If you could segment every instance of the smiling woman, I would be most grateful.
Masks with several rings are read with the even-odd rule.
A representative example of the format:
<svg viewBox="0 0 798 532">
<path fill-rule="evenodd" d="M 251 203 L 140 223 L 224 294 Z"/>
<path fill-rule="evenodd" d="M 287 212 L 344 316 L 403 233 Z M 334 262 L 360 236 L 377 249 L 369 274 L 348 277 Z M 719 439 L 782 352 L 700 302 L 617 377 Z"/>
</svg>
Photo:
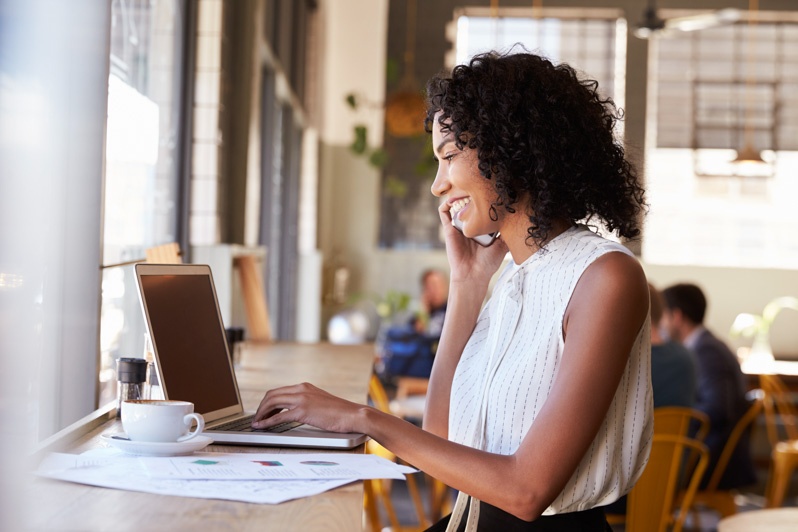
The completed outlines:
<svg viewBox="0 0 798 532">
<path fill-rule="evenodd" d="M 626 248 L 597 234 L 581 222 L 596 221 L 625 238 L 635 238 L 644 206 L 642 189 L 612 131 L 618 114 L 611 100 L 599 97 L 596 82 L 579 79 L 572 68 L 526 53 L 505 55 L 483 54 L 428 83 L 427 125 L 439 166 L 431 192 L 445 199 L 438 208 L 450 269 L 450 288 L 445 320 L 430 379 L 422 429 L 374 409 L 347 402 L 307 384 L 267 391 L 257 412 L 255 427 L 267 427 L 287 421 L 300 421 L 331 430 L 365 432 L 388 449 L 461 493 L 452 515 L 433 526 L 434 530 L 517 530 L 607 530 L 603 508 L 627 492 L 641 474 L 648 455 L 652 423 L 647 282 L 639 263 Z M 498 232 L 501 236 L 489 247 L 480 246 L 469 237 Z M 490 280 L 499 272 L 490 300 L 483 306 Z M 508 250 L 513 261 L 498 272 Z M 462 221 L 462 233 L 454 227 Z"/>
</svg>

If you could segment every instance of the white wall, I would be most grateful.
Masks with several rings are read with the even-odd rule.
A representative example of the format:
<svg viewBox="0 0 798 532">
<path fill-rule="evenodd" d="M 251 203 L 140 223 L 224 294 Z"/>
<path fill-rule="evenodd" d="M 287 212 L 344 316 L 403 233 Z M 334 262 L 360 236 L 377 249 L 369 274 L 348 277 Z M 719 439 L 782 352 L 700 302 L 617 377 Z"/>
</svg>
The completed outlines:
<svg viewBox="0 0 798 532">
<path fill-rule="evenodd" d="M 369 145 L 381 145 L 383 136 L 383 113 L 378 109 L 364 109 L 354 112 L 345 102 L 346 94 L 356 92 L 370 102 L 382 103 L 385 92 L 386 47 L 388 26 L 388 0 L 329 0 L 320 4 L 324 26 L 321 64 L 322 72 L 322 96 L 321 107 L 323 114 L 321 128 L 322 141 L 330 145 L 348 146 L 352 141 L 352 127 L 359 122 L 367 125 L 369 132 Z"/>
<path fill-rule="evenodd" d="M 324 295 L 329 297 L 332 271 L 340 265 L 349 268 L 353 282 L 350 292 L 362 292 L 363 281 L 371 270 L 371 255 L 376 251 L 379 223 L 380 173 L 363 157 L 353 154 L 349 148 L 353 140 L 353 128 L 357 123 L 368 127 L 368 144 L 375 148 L 382 143 L 384 114 L 379 105 L 365 106 L 354 112 L 345 102 L 346 95 L 355 92 L 367 102 L 379 104 L 384 98 L 385 88 L 388 0 L 329 0 L 320 4 L 323 42 L 320 60 L 320 106 L 323 114 L 320 125 L 318 246 L 323 256 L 325 276 Z M 320 327 L 326 330 L 326 320 Z"/>
</svg>

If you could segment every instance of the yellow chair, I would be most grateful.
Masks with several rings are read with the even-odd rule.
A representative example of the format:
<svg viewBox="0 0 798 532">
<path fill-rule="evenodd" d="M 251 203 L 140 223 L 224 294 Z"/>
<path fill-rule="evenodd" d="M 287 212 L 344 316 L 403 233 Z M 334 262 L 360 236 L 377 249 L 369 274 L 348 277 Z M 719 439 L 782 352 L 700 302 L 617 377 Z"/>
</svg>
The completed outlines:
<svg viewBox="0 0 798 532">
<path fill-rule="evenodd" d="M 664 532 L 672 526 L 672 532 L 681 532 L 685 520 L 700 481 L 708 464 L 709 456 L 706 446 L 702 443 L 682 435 L 660 434 L 654 433 L 650 457 L 643 474 L 628 495 L 626 523 L 625 528 L 626 532 Z M 687 489 L 684 494 L 677 519 L 673 520 L 673 508 L 683 469 L 683 458 L 686 452 L 694 452 L 698 454 L 697 464 L 689 479 Z"/>
<path fill-rule="evenodd" d="M 766 507 L 771 508 L 780 507 L 783 503 L 793 473 L 798 466 L 798 440 L 778 442 L 772 452 L 772 467 L 766 500 Z"/>
<path fill-rule="evenodd" d="M 693 503 L 693 507 L 702 506 L 710 508 L 718 512 L 721 518 L 735 514 L 737 510 L 733 492 L 729 490 L 719 490 L 718 485 L 724 473 L 732 454 L 740 440 L 744 436 L 751 425 L 763 410 L 764 402 L 764 394 L 760 389 L 752 392 L 753 399 L 748 410 L 737 423 L 728 438 L 705 488 L 696 492 Z M 697 514 L 693 515 L 697 518 Z"/>
<path fill-rule="evenodd" d="M 410 531 L 423 530 L 430 526 L 426 516 L 416 480 L 414 475 L 407 475 L 406 479 L 408 490 L 418 518 L 419 527 L 401 527 L 391 500 L 390 489 L 390 480 L 380 479 L 364 480 L 364 508 L 372 532 L 380 532 L 382 528 L 382 522 L 377 504 L 377 500 L 381 501 L 389 520 L 392 531 Z M 374 406 L 382 412 L 391 413 L 387 394 L 382 384 L 376 374 L 372 374 L 369 387 L 369 395 Z M 369 440 L 366 445 L 366 453 L 377 455 L 392 461 L 398 459 L 393 453 L 373 440 Z"/>
<path fill-rule="evenodd" d="M 686 407 L 667 406 L 654 409 L 654 433 L 659 434 L 681 436 L 687 437 L 692 422 L 697 423 L 698 427 L 695 439 L 702 442 L 709 430 L 709 417 L 702 412 L 692 408 Z M 612 525 L 617 525 L 625 523 L 627 519 L 626 514 L 612 513 L 607 512 L 606 516 L 608 523 Z M 684 469 L 688 472 L 692 470 L 699 455 L 695 453 L 690 453 Z"/>
<path fill-rule="evenodd" d="M 710 425 L 709 417 L 705 414 L 697 409 L 685 407 L 668 406 L 654 409 L 654 430 L 655 434 L 666 434 L 688 436 L 691 423 L 695 422 L 699 425 L 697 431 L 693 438 L 699 441 L 703 441 L 709 431 Z"/>
<path fill-rule="evenodd" d="M 798 412 L 790 399 L 790 391 L 777 375 L 759 375 L 760 386 L 764 393 L 764 410 L 768 436 L 771 446 L 775 447 L 778 442 L 786 440 L 798 440 L 798 427 L 795 422 Z M 779 420 L 783 426 L 786 437 L 782 437 L 779 427 Z"/>
<path fill-rule="evenodd" d="M 798 412 L 790 399 L 790 392 L 781 379 L 776 375 L 760 375 L 760 383 L 765 396 L 764 407 L 767 431 L 772 447 L 772 461 L 766 494 L 766 507 L 772 508 L 781 506 L 788 488 L 791 477 L 798 464 L 798 429 L 796 422 Z M 783 440 L 779 428 L 780 419 L 787 439 Z"/>
<path fill-rule="evenodd" d="M 394 415 L 409 420 L 422 420 L 425 404 L 425 398 L 429 383 L 429 378 L 401 376 L 397 379 L 395 399 L 390 402 L 390 410 Z M 429 485 L 429 518 L 432 523 L 436 522 L 452 510 L 452 499 L 449 487 L 439 480 L 435 478 L 425 474 L 426 481 Z"/>
</svg>

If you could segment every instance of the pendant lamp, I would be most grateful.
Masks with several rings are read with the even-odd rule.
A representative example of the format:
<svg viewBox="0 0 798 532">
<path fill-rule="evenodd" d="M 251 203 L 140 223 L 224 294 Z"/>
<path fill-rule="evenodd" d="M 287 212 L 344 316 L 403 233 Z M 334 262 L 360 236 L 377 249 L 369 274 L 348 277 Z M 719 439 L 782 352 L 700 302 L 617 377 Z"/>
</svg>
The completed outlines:
<svg viewBox="0 0 798 532">
<path fill-rule="evenodd" d="M 746 67 L 747 73 L 745 89 L 745 110 L 744 133 L 744 142 L 742 147 L 737 152 L 737 156 L 732 162 L 738 165 L 751 165 L 766 164 L 762 158 L 760 152 L 754 146 L 754 135 L 752 123 L 753 107 L 754 107 L 752 87 L 754 83 L 755 53 L 755 37 L 756 27 L 758 20 L 758 0 L 749 0 L 748 39 L 748 59 Z"/>
</svg>

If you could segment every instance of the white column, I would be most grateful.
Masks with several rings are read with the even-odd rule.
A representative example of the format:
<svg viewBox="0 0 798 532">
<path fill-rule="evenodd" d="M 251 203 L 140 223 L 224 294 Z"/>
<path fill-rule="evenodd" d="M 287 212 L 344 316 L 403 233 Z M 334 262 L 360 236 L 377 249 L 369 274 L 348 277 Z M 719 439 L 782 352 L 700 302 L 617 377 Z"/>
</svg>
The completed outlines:
<svg viewBox="0 0 798 532">
<path fill-rule="evenodd" d="M 8 0 L 0 6 L 0 164 L 0 417 L 0 530 L 20 530 L 23 513 L 19 497 L 25 456 L 36 442 L 91 412 L 95 408 L 99 355 L 99 332 L 102 183 L 109 59 L 110 2 L 64 2 L 52 0 Z"/>
</svg>

